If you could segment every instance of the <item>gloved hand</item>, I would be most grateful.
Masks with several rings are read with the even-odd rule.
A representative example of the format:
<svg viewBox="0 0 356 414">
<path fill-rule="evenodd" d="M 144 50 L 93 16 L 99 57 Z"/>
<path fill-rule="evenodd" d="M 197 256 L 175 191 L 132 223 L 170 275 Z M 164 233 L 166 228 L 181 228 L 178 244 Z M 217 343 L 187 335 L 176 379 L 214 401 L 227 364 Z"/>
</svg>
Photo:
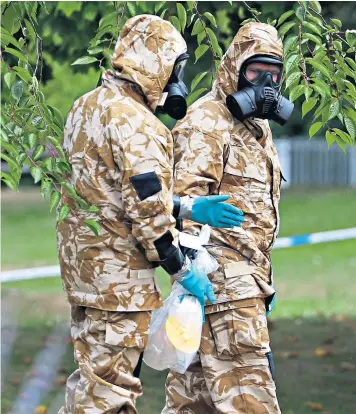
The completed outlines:
<svg viewBox="0 0 356 414">
<path fill-rule="evenodd" d="M 202 273 L 198 273 L 191 269 L 186 274 L 182 280 L 179 283 L 194 296 L 198 299 L 200 303 L 202 308 L 203 320 L 204 322 L 205 316 L 204 318 L 205 313 L 204 309 L 206 298 L 205 300 L 205 295 L 212 304 L 216 301 L 214 292 L 213 287 L 207 275 Z"/>
<path fill-rule="evenodd" d="M 228 195 L 217 195 L 211 196 L 199 197 L 195 199 L 192 208 L 192 221 L 203 224 L 208 224 L 213 227 L 228 228 L 232 228 L 235 226 L 241 226 L 244 221 L 244 213 L 239 209 L 229 204 L 223 202 L 231 197 Z"/>
</svg>

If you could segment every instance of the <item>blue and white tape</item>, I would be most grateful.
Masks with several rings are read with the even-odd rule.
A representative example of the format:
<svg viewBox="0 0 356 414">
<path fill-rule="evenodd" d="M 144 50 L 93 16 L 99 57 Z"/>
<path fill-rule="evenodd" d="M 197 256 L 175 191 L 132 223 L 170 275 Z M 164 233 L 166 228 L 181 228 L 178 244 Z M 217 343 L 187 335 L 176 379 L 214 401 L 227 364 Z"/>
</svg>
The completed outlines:
<svg viewBox="0 0 356 414">
<path fill-rule="evenodd" d="M 314 233 L 289 237 L 284 237 L 277 239 L 273 249 L 278 249 L 306 245 L 328 242 L 338 241 L 350 239 L 356 239 L 356 227 L 353 228 L 338 230 Z M 42 278 L 56 277 L 60 276 L 60 267 L 57 265 L 51 266 L 34 268 L 20 269 L 2 272 L 1 273 L 1 282 L 28 280 Z"/>
</svg>

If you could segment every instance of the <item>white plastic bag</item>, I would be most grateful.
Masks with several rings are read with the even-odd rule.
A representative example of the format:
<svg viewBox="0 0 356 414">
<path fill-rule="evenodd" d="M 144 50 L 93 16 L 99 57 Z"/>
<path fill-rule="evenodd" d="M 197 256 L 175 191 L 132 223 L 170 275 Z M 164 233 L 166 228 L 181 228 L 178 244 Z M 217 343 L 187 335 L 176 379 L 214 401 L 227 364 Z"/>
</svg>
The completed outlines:
<svg viewBox="0 0 356 414">
<path fill-rule="evenodd" d="M 193 360 L 200 345 L 201 332 L 202 328 L 202 316 L 201 307 L 198 300 L 194 297 L 178 283 L 174 283 L 171 294 L 164 302 L 163 307 L 153 312 L 149 334 L 148 343 L 144 355 L 144 360 L 147 365 L 157 370 L 163 370 L 169 368 L 180 373 L 184 373 Z"/>
<path fill-rule="evenodd" d="M 200 346 L 203 317 L 200 302 L 177 282 L 173 285 L 171 293 L 168 298 L 164 301 L 163 307 L 153 312 L 150 326 L 148 342 L 144 355 L 144 360 L 147 365 L 157 370 L 171 369 L 179 373 L 183 374 L 192 362 Z M 202 229 L 199 237 L 190 236 L 184 240 L 180 239 L 180 243 L 184 246 L 194 248 L 198 250 L 197 255 L 192 263 L 193 269 L 197 272 L 208 274 L 214 271 L 218 268 L 218 264 L 214 258 L 210 256 L 206 249 L 202 245 L 207 244 L 210 236 L 210 227 L 206 225 Z"/>
</svg>

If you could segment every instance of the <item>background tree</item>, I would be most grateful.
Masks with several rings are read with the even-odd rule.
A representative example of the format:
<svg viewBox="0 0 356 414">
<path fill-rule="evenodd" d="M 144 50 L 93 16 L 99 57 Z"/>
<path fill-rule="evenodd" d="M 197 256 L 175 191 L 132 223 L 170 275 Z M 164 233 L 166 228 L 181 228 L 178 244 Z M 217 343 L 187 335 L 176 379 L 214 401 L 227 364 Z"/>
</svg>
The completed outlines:
<svg viewBox="0 0 356 414">
<path fill-rule="evenodd" d="M 285 85 L 291 100 L 296 102 L 296 110 L 286 128 L 271 124 L 277 134 L 298 134 L 308 127 L 310 138 L 319 133 L 325 136 L 329 146 L 335 142 L 345 151 L 348 145 L 354 145 L 356 116 L 355 107 L 356 95 L 355 76 L 356 31 L 351 29 L 356 16 L 351 3 L 343 2 L 323 2 L 323 11 L 318 1 L 298 2 L 189 2 L 10 2 L 1 3 L 2 23 L 1 29 L 2 73 L 1 157 L 9 167 L 1 176 L 6 185 L 16 191 L 25 165 L 29 167 L 35 183 L 41 184 L 41 195 L 49 195 L 50 208 L 54 209 L 60 203 L 59 218 L 63 219 L 71 212 L 67 198 L 75 199 L 77 208 L 95 212 L 98 208 L 89 205 L 77 195 L 73 187 L 68 184 L 69 165 L 61 148 L 64 119 L 74 100 L 96 86 L 104 69 L 110 67 L 110 59 L 119 33 L 127 18 L 142 13 L 156 14 L 170 21 L 185 37 L 195 65 L 188 65 L 187 75 L 190 85 L 189 105 L 210 88 L 219 61 L 240 25 L 252 21 L 260 21 L 275 25 L 284 41 L 285 67 Z M 95 233 L 99 226 L 94 220 L 86 223 Z M 171 128 L 174 122 L 167 117 L 161 118 Z"/>
</svg>

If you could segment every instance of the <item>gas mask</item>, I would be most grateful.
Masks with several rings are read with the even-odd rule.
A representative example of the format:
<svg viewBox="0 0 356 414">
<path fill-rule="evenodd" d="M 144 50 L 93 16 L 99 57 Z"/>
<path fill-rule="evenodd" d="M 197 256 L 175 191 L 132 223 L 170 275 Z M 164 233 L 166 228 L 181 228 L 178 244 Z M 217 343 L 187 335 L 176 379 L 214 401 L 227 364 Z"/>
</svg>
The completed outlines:
<svg viewBox="0 0 356 414">
<path fill-rule="evenodd" d="M 188 91 L 187 87 L 184 82 L 184 70 L 187 60 L 189 57 L 189 53 L 184 53 L 178 57 L 176 61 L 171 75 L 166 86 L 163 91 L 166 97 L 164 104 L 162 106 L 158 106 L 157 109 L 159 112 L 168 114 L 168 115 L 177 120 L 182 119 L 186 115 L 187 107 L 186 98 L 188 95 Z"/>
<path fill-rule="evenodd" d="M 283 62 L 277 58 L 270 56 L 261 56 L 255 56 L 247 60 L 243 65 L 240 73 L 237 92 L 227 96 L 226 103 L 229 110 L 238 120 L 242 121 L 252 117 L 264 119 L 269 119 L 283 125 L 287 122 L 294 108 L 294 104 L 280 94 Z M 272 65 L 277 65 L 281 68 L 275 83 L 273 80 L 273 76 L 271 72 L 267 70 L 260 70 L 257 75 L 253 80 L 249 80 L 246 75 L 247 67 L 252 63 L 262 63 Z"/>
</svg>

